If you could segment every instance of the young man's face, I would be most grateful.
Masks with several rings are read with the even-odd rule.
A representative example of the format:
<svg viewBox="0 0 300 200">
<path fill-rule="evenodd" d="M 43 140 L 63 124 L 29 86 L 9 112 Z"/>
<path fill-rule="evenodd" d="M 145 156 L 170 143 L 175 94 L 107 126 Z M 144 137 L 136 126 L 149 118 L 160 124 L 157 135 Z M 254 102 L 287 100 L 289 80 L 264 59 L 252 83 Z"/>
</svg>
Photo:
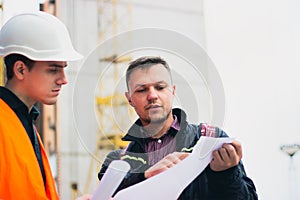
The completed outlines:
<svg viewBox="0 0 300 200">
<path fill-rule="evenodd" d="M 22 85 L 25 94 L 27 99 L 25 101 L 29 104 L 33 103 L 38 102 L 49 105 L 54 104 L 57 100 L 57 96 L 59 95 L 62 85 L 67 84 L 67 80 L 65 74 L 64 69 L 67 65 L 67 62 L 55 61 L 36 61 L 34 65 L 30 71 L 26 68 L 26 75 L 24 72 L 24 77 Z"/>
<path fill-rule="evenodd" d="M 129 91 L 125 94 L 130 104 L 135 110 L 139 116 L 144 126 L 150 123 L 162 123 L 169 117 L 171 112 L 173 99 L 175 94 L 175 86 L 172 86 L 171 78 L 169 73 L 167 69 L 161 64 L 157 64 L 145 69 L 135 69 L 131 74 L 128 83 Z"/>
</svg>

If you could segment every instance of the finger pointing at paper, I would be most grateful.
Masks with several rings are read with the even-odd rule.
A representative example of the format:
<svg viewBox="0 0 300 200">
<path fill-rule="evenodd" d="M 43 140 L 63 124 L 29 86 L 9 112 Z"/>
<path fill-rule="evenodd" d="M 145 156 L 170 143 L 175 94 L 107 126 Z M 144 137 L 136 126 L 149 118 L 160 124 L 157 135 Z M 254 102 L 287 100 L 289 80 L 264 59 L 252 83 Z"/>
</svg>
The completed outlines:
<svg viewBox="0 0 300 200">
<path fill-rule="evenodd" d="M 210 164 L 210 168 L 214 171 L 223 171 L 235 166 L 237 166 L 242 157 L 242 148 L 241 144 L 237 141 L 233 141 L 232 143 L 228 143 L 223 145 L 220 149 L 214 151 L 213 154 L 213 158 Z"/>
</svg>

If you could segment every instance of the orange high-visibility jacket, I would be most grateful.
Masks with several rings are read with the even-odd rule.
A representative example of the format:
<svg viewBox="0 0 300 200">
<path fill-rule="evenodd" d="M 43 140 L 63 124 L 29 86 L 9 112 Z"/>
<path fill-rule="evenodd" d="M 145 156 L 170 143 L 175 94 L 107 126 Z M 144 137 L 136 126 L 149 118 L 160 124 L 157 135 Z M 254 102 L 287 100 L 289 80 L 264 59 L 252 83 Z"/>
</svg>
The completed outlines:
<svg viewBox="0 0 300 200">
<path fill-rule="evenodd" d="M 59 199 L 56 189 L 55 184 L 45 150 L 41 142 L 39 135 L 38 136 L 42 157 L 46 178 L 46 190 L 35 153 L 30 140 L 25 129 L 17 116 L 11 108 L 0 98 L 0 200 L 19 200 L 23 199 L 46 200 L 55 200 Z"/>
</svg>

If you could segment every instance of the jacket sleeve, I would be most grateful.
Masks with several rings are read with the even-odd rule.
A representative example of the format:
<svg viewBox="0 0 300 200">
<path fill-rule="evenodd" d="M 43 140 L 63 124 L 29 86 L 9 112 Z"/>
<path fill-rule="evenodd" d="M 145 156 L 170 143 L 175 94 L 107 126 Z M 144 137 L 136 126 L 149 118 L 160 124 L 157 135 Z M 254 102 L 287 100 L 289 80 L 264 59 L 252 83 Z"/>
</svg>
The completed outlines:
<svg viewBox="0 0 300 200">
<path fill-rule="evenodd" d="M 109 153 L 108 154 L 105 159 L 98 174 L 98 178 L 101 182 L 101 180 L 107 169 L 110 163 L 114 160 L 119 160 L 120 158 L 120 154 L 121 150 L 114 150 L 116 151 L 112 151 Z"/>
<path fill-rule="evenodd" d="M 129 159 L 133 157 L 129 156 L 126 156 L 129 158 L 122 158 L 121 150 L 116 150 L 111 152 L 107 155 L 107 156 L 104 162 L 101 167 L 100 171 L 98 174 L 98 178 L 101 182 L 101 180 L 109 165 L 113 160 L 117 160 L 121 159 L 126 161 L 130 164 L 131 168 L 115 192 L 114 195 L 119 191 L 123 189 L 145 180 L 144 173 L 144 171 L 149 167 L 146 165 L 142 164 L 134 159 Z"/>
<path fill-rule="evenodd" d="M 221 172 L 215 172 L 211 170 L 209 165 L 206 170 L 207 175 L 208 187 L 209 192 L 208 193 L 210 197 L 209 199 L 216 200 L 257 200 L 258 198 L 255 186 L 252 180 L 248 178 L 244 169 L 242 162 L 237 166 Z"/>
</svg>

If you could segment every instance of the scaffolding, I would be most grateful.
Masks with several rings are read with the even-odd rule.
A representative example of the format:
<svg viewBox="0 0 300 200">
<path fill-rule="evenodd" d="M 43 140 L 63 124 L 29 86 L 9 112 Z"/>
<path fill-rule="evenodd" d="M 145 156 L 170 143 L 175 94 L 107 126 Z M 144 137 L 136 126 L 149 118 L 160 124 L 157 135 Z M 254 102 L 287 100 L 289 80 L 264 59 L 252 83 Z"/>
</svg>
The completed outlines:
<svg viewBox="0 0 300 200">
<path fill-rule="evenodd" d="M 107 152 L 111 150 L 123 148 L 128 145 L 128 142 L 122 141 L 125 131 L 122 127 L 127 125 L 119 125 L 127 120 L 118 120 L 115 118 L 124 119 L 134 119 L 134 112 L 130 107 L 124 94 L 119 89 L 117 85 L 124 74 L 120 72 L 126 68 L 124 68 L 131 60 L 131 56 L 121 56 L 117 54 L 118 50 L 118 46 L 117 41 L 113 40 L 113 54 L 106 57 L 100 58 L 98 64 L 100 69 L 104 69 L 106 65 L 110 68 L 104 72 L 105 74 L 98 83 L 97 95 L 95 97 L 95 106 L 97 110 L 99 127 L 96 138 L 96 148 L 92 153 L 99 158 L 100 151 Z M 131 27 L 131 4 L 130 0 L 125 3 L 124 1 L 120 2 L 116 0 L 98 0 L 98 39 L 100 44 L 107 39 L 118 34 L 120 30 L 123 31 L 128 31 Z M 95 159 L 91 158 L 91 164 L 90 162 L 87 178 L 83 193 L 88 192 L 92 178 L 94 175 L 95 163 L 96 163 Z M 95 165 L 99 168 L 99 162 Z"/>
<path fill-rule="evenodd" d="M 112 110 L 120 114 L 125 113 L 128 108 L 128 104 L 124 95 L 117 89 L 115 91 L 108 93 L 107 86 L 116 88 L 116 86 L 121 77 L 120 69 L 123 69 L 131 60 L 131 56 L 121 56 L 117 55 L 118 49 L 117 41 L 114 41 L 113 46 L 115 54 L 105 58 L 100 58 L 100 68 L 110 63 L 113 69 L 109 71 L 103 81 L 99 82 L 99 90 L 98 95 L 96 98 L 96 104 L 99 115 L 99 124 L 100 128 L 99 132 L 101 135 L 98 140 L 98 145 L 99 149 L 116 149 L 125 147 L 128 143 L 120 140 L 124 133 L 120 128 L 111 114 Z M 103 42 L 108 37 L 114 36 L 118 34 L 120 30 L 125 31 L 131 30 L 131 4 L 130 0 L 125 3 L 124 1 L 110 0 L 98 0 L 99 42 Z"/>
</svg>

